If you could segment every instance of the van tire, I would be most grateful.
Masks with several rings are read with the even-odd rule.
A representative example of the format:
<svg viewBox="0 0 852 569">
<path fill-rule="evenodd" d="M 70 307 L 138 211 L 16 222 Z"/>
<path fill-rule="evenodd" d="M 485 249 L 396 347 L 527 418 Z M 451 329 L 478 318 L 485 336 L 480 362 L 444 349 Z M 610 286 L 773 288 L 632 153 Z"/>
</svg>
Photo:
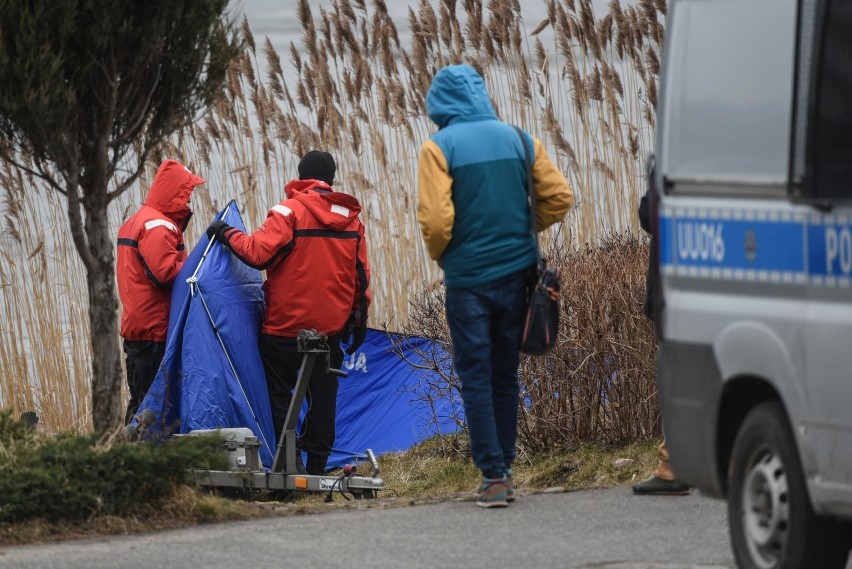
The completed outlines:
<svg viewBox="0 0 852 569">
<path fill-rule="evenodd" d="M 845 569 L 850 545 L 848 527 L 832 519 L 816 515 L 811 506 L 793 433 L 780 402 L 772 401 L 758 405 L 750 411 L 736 437 L 730 463 L 728 483 L 728 508 L 731 543 L 738 567 L 742 569 L 795 569 L 804 567 Z"/>
</svg>

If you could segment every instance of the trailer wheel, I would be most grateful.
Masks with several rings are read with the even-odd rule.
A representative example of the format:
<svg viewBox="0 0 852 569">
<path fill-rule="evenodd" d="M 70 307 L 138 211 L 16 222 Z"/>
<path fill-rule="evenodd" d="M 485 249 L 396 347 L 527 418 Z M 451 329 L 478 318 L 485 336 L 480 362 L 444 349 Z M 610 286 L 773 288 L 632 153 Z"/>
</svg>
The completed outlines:
<svg viewBox="0 0 852 569">
<path fill-rule="evenodd" d="M 376 497 L 374 491 L 370 489 L 366 489 L 362 490 L 354 491 L 351 492 L 353 496 L 356 500 L 365 499 L 372 499 Z"/>
<path fill-rule="evenodd" d="M 803 567 L 845 568 L 850 546 L 848 527 L 830 518 L 816 516 L 811 506 L 794 437 L 780 402 L 767 402 L 756 407 L 749 413 L 736 437 L 730 463 L 728 505 L 730 534 L 733 551 L 739 567 L 743 569 L 791 569 Z"/>
</svg>

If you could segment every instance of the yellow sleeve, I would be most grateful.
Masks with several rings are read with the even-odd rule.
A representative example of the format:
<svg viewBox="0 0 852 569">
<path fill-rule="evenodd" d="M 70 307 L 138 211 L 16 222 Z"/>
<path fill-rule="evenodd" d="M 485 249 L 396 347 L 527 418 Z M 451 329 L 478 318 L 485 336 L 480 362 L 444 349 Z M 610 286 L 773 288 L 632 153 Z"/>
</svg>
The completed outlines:
<svg viewBox="0 0 852 569">
<path fill-rule="evenodd" d="M 574 198 L 572 190 L 566 179 L 550 158 L 543 144 L 538 138 L 534 138 L 534 148 L 533 181 L 536 199 L 536 229 L 540 232 L 564 218 L 569 209 L 573 206 Z"/>
<path fill-rule="evenodd" d="M 431 140 L 427 140 L 421 147 L 418 162 L 418 199 L 417 216 L 425 243 L 430 256 L 433 260 L 440 261 L 451 239 L 454 219 L 454 206 L 452 200 L 452 179 L 449 174 L 446 159 L 439 147 Z"/>
</svg>

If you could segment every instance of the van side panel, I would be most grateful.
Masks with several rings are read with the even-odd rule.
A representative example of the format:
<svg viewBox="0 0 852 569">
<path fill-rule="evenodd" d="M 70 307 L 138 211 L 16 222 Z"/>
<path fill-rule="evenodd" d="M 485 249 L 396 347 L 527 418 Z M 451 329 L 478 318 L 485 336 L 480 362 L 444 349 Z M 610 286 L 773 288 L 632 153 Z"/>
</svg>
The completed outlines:
<svg viewBox="0 0 852 569">
<path fill-rule="evenodd" d="M 806 355 L 803 383 L 807 391 L 810 407 L 814 410 L 804 428 L 804 434 L 810 441 L 818 470 L 807 475 L 812 480 L 811 491 L 816 511 L 852 517 L 852 288 L 849 277 L 850 269 L 830 262 L 833 257 L 846 257 L 845 263 L 852 264 L 852 218 L 847 211 L 847 215 L 834 215 L 831 223 L 826 223 L 823 231 L 832 250 L 832 233 L 838 234 L 836 251 L 827 251 L 821 266 L 827 274 L 823 281 L 833 280 L 833 286 L 813 287 L 811 291 L 804 336 Z M 849 248 L 846 253 L 839 253 L 841 247 Z M 847 245 L 840 245 L 839 241 L 848 241 Z"/>
<path fill-rule="evenodd" d="M 656 222 L 660 282 L 658 384 L 664 431 L 677 477 L 716 496 L 724 492 L 727 455 L 739 422 L 760 399 L 779 397 L 791 425 L 814 511 L 822 515 L 852 516 L 852 209 L 852 184 L 843 157 L 849 139 L 848 64 L 850 43 L 846 29 L 836 26 L 833 48 L 813 68 L 820 81 L 796 84 L 796 73 L 809 68 L 810 58 L 796 59 L 799 7 L 813 16 L 816 6 L 796 0 L 671 0 L 658 101 L 655 182 L 659 195 Z M 811 20 L 803 24 L 802 45 L 829 45 Z M 796 167 L 791 181 L 792 127 L 797 128 Z M 828 200 L 813 208 L 799 198 L 819 195 Z M 793 109 L 819 111 L 813 125 Z M 836 13 L 850 17 L 848 3 L 836 1 Z M 820 144 L 803 145 L 814 136 Z M 795 105 L 794 93 L 806 99 Z"/>
<path fill-rule="evenodd" d="M 665 419 L 663 425 L 666 442 L 670 452 L 671 466 L 678 480 L 701 489 L 710 496 L 723 497 L 723 484 L 716 466 L 716 428 L 722 385 L 711 346 L 668 341 L 663 341 L 660 345 L 657 361 L 659 391 L 658 396 Z"/>
<path fill-rule="evenodd" d="M 670 3 L 658 113 L 656 186 L 662 190 L 659 231 L 659 250 L 664 303 L 657 373 L 663 426 L 675 473 L 681 480 L 719 497 L 724 489 L 717 439 L 720 402 L 726 385 L 714 351 L 728 324 L 748 314 L 757 298 L 781 304 L 802 293 L 804 266 L 790 265 L 785 257 L 791 248 L 802 247 L 801 226 L 792 219 L 792 209 L 785 199 L 788 172 L 795 46 L 796 0 L 681 0 Z M 760 223 L 752 213 L 754 205 L 764 206 L 771 205 L 760 217 L 780 224 Z M 786 315 L 780 310 L 775 324 L 786 327 Z M 770 283 L 769 299 L 758 283 Z"/>
</svg>

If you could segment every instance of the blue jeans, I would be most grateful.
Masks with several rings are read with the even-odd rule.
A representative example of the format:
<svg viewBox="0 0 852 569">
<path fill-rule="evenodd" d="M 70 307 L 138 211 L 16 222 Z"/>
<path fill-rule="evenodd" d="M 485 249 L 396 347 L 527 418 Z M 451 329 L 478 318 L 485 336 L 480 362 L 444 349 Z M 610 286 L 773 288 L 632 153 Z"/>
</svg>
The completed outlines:
<svg viewBox="0 0 852 569">
<path fill-rule="evenodd" d="M 448 289 L 446 293 L 446 312 L 453 345 L 454 366 L 461 382 L 464 406 L 470 437 L 474 463 L 487 478 L 499 477 L 510 467 L 515 456 L 519 399 L 518 369 L 520 360 L 519 345 L 525 310 L 526 271 L 520 271 L 478 287 Z"/>
</svg>

